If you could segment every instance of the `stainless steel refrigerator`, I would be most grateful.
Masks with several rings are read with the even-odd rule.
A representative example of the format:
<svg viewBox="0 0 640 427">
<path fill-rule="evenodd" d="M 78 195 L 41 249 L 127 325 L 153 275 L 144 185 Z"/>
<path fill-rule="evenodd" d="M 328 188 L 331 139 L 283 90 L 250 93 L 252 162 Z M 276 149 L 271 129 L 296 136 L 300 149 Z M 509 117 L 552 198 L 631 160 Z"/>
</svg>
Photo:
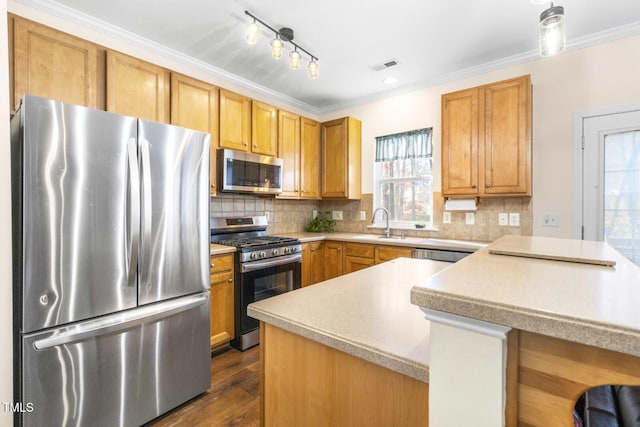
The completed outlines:
<svg viewBox="0 0 640 427">
<path fill-rule="evenodd" d="M 25 409 L 15 416 L 18 426 L 133 426 L 143 424 L 210 388 L 209 305 L 209 162 L 210 138 L 208 134 L 26 95 L 11 122 L 14 273 L 14 294 L 15 402 Z"/>
</svg>

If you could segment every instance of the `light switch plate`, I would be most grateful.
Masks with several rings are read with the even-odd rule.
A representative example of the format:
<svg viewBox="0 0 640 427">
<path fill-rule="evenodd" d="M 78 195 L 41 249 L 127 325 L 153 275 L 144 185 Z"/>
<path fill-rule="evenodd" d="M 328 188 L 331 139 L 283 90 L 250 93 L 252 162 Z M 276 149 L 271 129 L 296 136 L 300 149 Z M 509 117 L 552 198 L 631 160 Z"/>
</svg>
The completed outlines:
<svg viewBox="0 0 640 427">
<path fill-rule="evenodd" d="M 446 211 L 444 212 L 443 213 L 443 224 L 450 224 L 451 222 L 451 212 L 447 211 Z"/>
<path fill-rule="evenodd" d="M 508 214 L 506 213 L 500 213 L 499 212 L 498 217 L 499 226 L 507 226 L 509 225 L 508 220 Z"/>
<path fill-rule="evenodd" d="M 474 225 L 475 223 L 475 214 L 472 212 L 467 212 L 465 216 L 466 220 L 466 225 Z"/>
<path fill-rule="evenodd" d="M 511 226 L 515 227 L 520 226 L 520 214 L 518 213 L 510 213 L 509 216 L 509 226 Z"/>
<path fill-rule="evenodd" d="M 542 225 L 545 226 L 558 227 L 559 225 L 559 215 L 556 213 L 551 213 L 545 213 L 543 217 Z"/>
<path fill-rule="evenodd" d="M 335 220 L 343 220 L 343 211 L 332 211 L 332 219 Z"/>
<path fill-rule="evenodd" d="M 366 220 L 366 211 L 360 211 L 360 220 Z"/>
</svg>

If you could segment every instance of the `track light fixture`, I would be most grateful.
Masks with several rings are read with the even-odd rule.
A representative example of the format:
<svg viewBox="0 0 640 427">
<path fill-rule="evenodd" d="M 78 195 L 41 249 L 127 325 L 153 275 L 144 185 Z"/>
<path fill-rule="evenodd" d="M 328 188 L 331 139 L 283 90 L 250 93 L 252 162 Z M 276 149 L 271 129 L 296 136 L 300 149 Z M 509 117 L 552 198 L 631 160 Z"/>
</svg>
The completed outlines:
<svg viewBox="0 0 640 427">
<path fill-rule="evenodd" d="M 540 17 L 539 40 L 539 54 L 544 57 L 554 55 L 563 51 L 566 46 L 565 29 L 564 20 L 565 22 L 564 9 L 562 6 L 555 6 L 550 2 L 550 7 L 541 13 Z"/>
<path fill-rule="evenodd" d="M 308 55 L 310 59 L 307 67 L 310 79 L 317 79 L 319 75 L 318 57 L 314 55 L 293 41 L 294 35 L 294 31 L 290 28 L 286 27 L 276 30 L 249 12 L 245 10 L 245 14 L 254 20 L 248 24 L 245 35 L 246 42 L 250 44 L 256 44 L 259 32 L 258 22 L 268 29 L 275 33 L 275 38 L 270 42 L 272 58 L 279 59 L 282 57 L 284 42 L 291 44 L 295 49 L 289 53 L 289 67 L 294 70 L 300 69 L 302 56 L 299 50 Z"/>
</svg>

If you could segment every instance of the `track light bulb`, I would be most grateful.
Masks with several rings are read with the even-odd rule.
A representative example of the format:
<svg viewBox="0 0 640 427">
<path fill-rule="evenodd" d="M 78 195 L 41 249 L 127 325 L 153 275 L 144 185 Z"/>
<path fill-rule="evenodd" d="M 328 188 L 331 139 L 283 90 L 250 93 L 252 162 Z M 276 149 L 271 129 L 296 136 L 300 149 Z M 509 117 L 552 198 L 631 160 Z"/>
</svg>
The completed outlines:
<svg viewBox="0 0 640 427">
<path fill-rule="evenodd" d="M 319 74 L 319 67 L 317 62 L 312 58 L 308 65 L 308 71 L 310 79 L 314 79 L 318 78 Z"/>
<path fill-rule="evenodd" d="M 248 44 L 255 44 L 257 40 L 259 32 L 259 28 L 256 22 L 254 21 L 250 23 L 249 23 L 246 30 L 245 37 L 246 40 Z"/>
<path fill-rule="evenodd" d="M 544 57 L 554 55 L 563 51 L 566 48 L 564 7 L 560 6 L 553 6 L 552 2 L 551 6 L 540 15 L 539 42 L 539 54 Z"/>
<path fill-rule="evenodd" d="M 296 50 L 293 51 L 289 53 L 289 65 L 291 69 L 295 70 L 299 69 L 301 60 L 301 54 Z"/>
<path fill-rule="evenodd" d="M 280 59 L 282 56 L 283 45 L 282 41 L 278 38 L 277 37 L 271 41 L 271 49 L 272 57 L 275 59 Z"/>
</svg>

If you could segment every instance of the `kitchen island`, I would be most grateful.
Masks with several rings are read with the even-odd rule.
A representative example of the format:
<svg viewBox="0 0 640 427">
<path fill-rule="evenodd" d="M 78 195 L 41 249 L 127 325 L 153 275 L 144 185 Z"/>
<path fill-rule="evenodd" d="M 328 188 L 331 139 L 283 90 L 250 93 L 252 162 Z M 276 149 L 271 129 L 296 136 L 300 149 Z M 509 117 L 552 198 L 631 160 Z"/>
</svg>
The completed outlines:
<svg viewBox="0 0 640 427">
<path fill-rule="evenodd" d="M 421 310 L 409 302 L 410 289 L 451 264 L 433 261 L 401 258 L 249 305 L 248 314 L 261 320 L 261 400 L 264 425 L 422 425 L 427 426 L 428 408 L 429 352 L 429 324 Z"/>
<path fill-rule="evenodd" d="M 436 426 L 461 425 L 460 411 L 440 403 L 454 388 L 456 397 L 464 396 L 464 389 L 474 390 L 473 377 L 452 378 L 451 372 L 460 372 L 461 366 L 450 355 L 464 351 L 464 343 L 457 342 L 457 334 L 463 334 L 467 343 L 470 336 L 486 342 L 499 340 L 493 332 L 501 331 L 505 338 L 503 346 L 495 346 L 495 358 L 502 371 L 504 385 L 497 396 L 473 393 L 479 408 L 493 408 L 508 426 L 568 426 L 576 399 L 591 387 L 607 384 L 640 385 L 640 269 L 604 243 L 552 238 L 506 236 L 416 286 L 411 292 L 412 303 L 424 308 L 431 321 L 430 364 L 433 374 L 430 383 L 430 422 Z M 540 255 L 547 258 L 561 256 L 574 262 L 539 259 Z M 493 254 L 504 248 L 519 256 Z M 597 265 L 592 261 L 605 261 L 613 266 Z M 470 357 L 464 365 L 473 365 L 476 357 Z M 478 414 L 473 414 L 475 425 L 489 425 L 477 424 Z M 486 366 L 478 366 L 477 370 L 487 370 Z M 436 379 L 444 372 L 442 381 Z"/>
</svg>

